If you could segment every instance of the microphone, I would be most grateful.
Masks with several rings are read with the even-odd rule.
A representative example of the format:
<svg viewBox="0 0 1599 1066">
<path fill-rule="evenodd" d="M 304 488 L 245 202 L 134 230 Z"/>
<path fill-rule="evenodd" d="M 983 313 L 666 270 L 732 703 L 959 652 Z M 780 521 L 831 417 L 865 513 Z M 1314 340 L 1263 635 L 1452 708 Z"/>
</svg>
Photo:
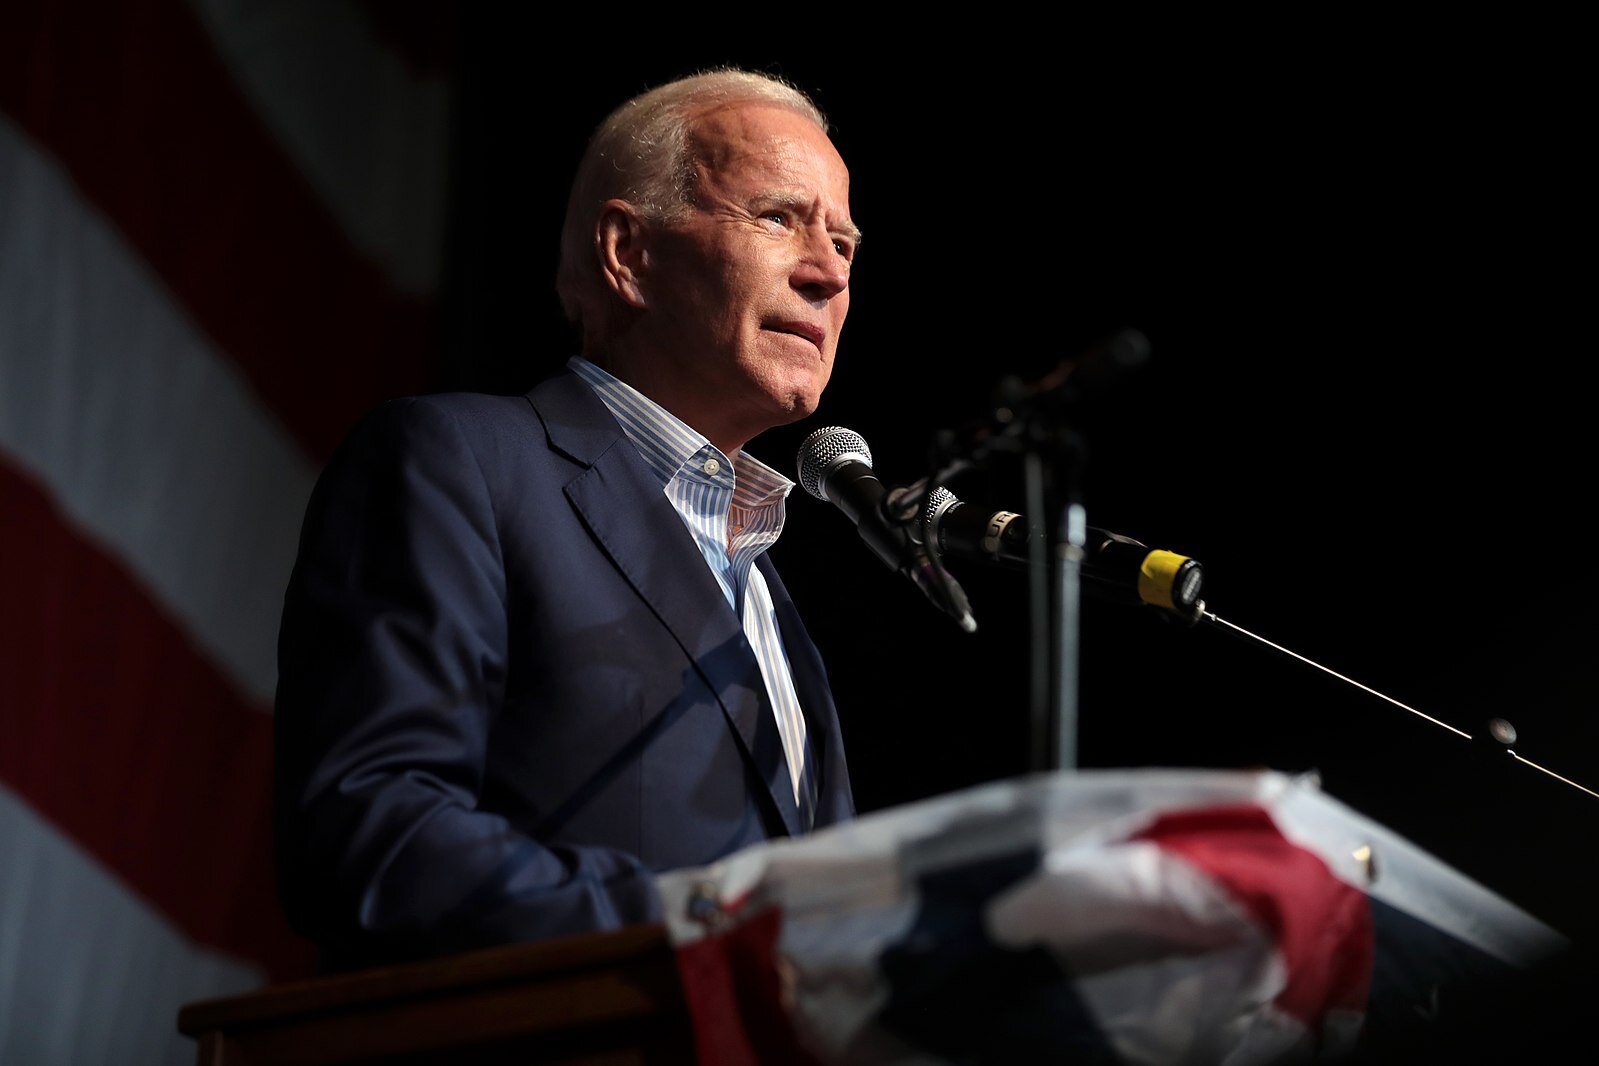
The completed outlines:
<svg viewBox="0 0 1599 1066">
<path fill-rule="evenodd" d="M 908 524 L 891 518 L 890 511 L 908 490 L 887 491 L 873 473 L 871 452 L 861 435 L 841 427 L 824 427 L 809 434 L 799 448 L 797 462 L 800 482 L 810 495 L 835 505 L 854 523 L 865 544 L 892 570 L 905 574 L 939 608 L 952 616 L 966 633 L 975 631 L 976 623 L 962 588 L 908 531 Z"/>
<path fill-rule="evenodd" d="M 1089 526 L 1081 575 L 1084 589 L 1101 597 L 1132 604 L 1146 603 L 1174 613 L 1187 622 L 1197 621 L 1202 610 L 1202 567 L 1197 560 L 1168 551 L 1152 549 L 1131 538 Z M 1030 528 L 1024 516 L 1008 511 L 985 512 L 962 502 L 947 489 L 937 485 L 928 496 L 920 522 L 913 527 L 912 536 L 931 543 L 937 552 L 1012 566 L 1028 565 Z"/>
</svg>

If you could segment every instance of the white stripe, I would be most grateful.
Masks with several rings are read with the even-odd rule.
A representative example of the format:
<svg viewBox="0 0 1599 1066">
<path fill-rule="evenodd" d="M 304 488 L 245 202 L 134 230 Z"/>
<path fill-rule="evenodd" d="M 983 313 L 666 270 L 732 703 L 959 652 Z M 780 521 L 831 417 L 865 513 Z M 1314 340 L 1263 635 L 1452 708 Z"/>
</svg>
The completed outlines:
<svg viewBox="0 0 1599 1066">
<path fill-rule="evenodd" d="M 315 468 L 227 359 L 216 353 L 166 290 L 108 222 L 79 198 L 71 181 L 8 120 L 0 115 L 0 447 L 45 483 L 74 522 L 125 562 L 250 699 L 269 704 L 275 683 L 275 640 L 278 617 Z"/>
<path fill-rule="evenodd" d="M 263 983 L 260 971 L 192 945 L 156 912 L 44 821 L 16 795 L 0 785 L 0 839 L 6 842 L 0 869 L 0 1062 L 46 1066 L 57 1064 L 193 1063 L 196 1044 L 176 1032 L 177 1009 L 186 1002 L 247 991 Z"/>
<path fill-rule="evenodd" d="M 1225 886 L 1155 843 L 1138 841 L 1091 849 L 1066 849 L 1048 852 L 1040 870 L 996 896 L 985 912 L 984 923 L 995 942 L 1020 951 L 1039 944 L 1057 955 L 1074 978 L 1073 988 L 1108 1043 L 1127 1062 L 1197 1062 L 1264 1063 L 1280 1061 L 1310 1036 L 1302 1024 L 1270 1005 L 1288 983 L 1285 964 L 1274 940 Z"/>
<path fill-rule="evenodd" d="M 448 90 L 442 79 L 414 77 L 399 58 L 374 39 L 364 16 L 353 3 L 324 0 L 191 0 L 191 4 L 252 106 L 316 190 L 357 249 L 383 266 L 396 288 L 421 295 L 435 291 L 441 262 L 448 138 Z"/>
</svg>

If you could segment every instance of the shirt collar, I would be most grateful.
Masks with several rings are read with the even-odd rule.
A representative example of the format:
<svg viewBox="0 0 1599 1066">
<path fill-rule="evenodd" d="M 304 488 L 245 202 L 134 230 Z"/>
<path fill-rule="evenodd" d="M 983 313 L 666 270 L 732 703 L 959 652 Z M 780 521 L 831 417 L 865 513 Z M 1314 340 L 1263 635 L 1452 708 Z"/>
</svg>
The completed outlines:
<svg viewBox="0 0 1599 1066">
<path fill-rule="evenodd" d="M 720 470 L 733 470 L 729 459 L 704 436 L 650 398 L 582 356 L 572 356 L 567 366 L 590 386 L 640 452 L 646 464 L 664 489 L 677 476 L 707 481 L 716 476 L 705 473 L 706 459 L 715 459 Z M 733 504 L 739 508 L 750 509 L 766 506 L 788 496 L 795 483 L 741 449 L 737 462 Z"/>
</svg>

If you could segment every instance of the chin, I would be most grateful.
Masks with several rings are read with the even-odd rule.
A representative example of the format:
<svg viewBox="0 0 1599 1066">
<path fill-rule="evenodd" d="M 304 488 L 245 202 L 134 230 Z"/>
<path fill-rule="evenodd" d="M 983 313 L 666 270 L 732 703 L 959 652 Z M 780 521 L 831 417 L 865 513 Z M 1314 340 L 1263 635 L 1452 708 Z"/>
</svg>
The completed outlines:
<svg viewBox="0 0 1599 1066">
<path fill-rule="evenodd" d="M 774 397 L 774 402 L 770 404 L 763 420 L 763 430 L 794 423 L 812 415 L 818 406 L 814 398 L 791 397 L 786 401 Z"/>
<path fill-rule="evenodd" d="M 784 406 L 787 413 L 786 422 L 798 421 L 813 414 L 819 406 L 825 382 L 801 389 L 794 390 L 789 397 L 789 402 Z"/>
<path fill-rule="evenodd" d="M 776 411 L 786 413 L 788 421 L 804 418 L 816 410 L 827 383 L 827 378 L 813 373 L 797 373 L 769 381 L 762 390 L 765 394 L 766 405 Z"/>
<path fill-rule="evenodd" d="M 813 365 L 808 367 L 768 367 L 765 373 L 750 378 L 748 383 L 755 388 L 745 394 L 751 416 L 761 423 L 761 430 L 789 424 L 810 416 L 816 411 L 830 376 Z"/>
</svg>

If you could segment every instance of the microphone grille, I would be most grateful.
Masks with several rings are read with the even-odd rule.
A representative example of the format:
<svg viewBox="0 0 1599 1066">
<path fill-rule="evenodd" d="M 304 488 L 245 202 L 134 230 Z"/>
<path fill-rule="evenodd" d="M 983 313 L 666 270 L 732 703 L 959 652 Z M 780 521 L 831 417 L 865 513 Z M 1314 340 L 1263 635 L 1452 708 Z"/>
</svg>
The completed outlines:
<svg viewBox="0 0 1599 1066">
<path fill-rule="evenodd" d="M 807 492 L 818 499 L 827 500 L 823 482 L 831 469 L 842 460 L 851 459 L 861 462 L 868 467 L 872 467 L 872 456 L 864 439 L 854 431 L 841 427 L 833 426 L 817 429 L 807 436 L 799 447 L 797 458 L 799 480 Z"/>
<path fill-rule="evenodd" d="M 930 543 L 939 551 L 945 550 L 942 523 L 945 514 L 961 502 L 950 490 L 942 486 L 934 486 L 927 496 L 917 534 Z"/>
<path fill-rule="evenodd" d="M 928 495 L 922 517 L 923 525 L 935 525 L 947 509 L 960 502 L 949 489 L 942 486 L 935 486 Z"/>
</svg>

